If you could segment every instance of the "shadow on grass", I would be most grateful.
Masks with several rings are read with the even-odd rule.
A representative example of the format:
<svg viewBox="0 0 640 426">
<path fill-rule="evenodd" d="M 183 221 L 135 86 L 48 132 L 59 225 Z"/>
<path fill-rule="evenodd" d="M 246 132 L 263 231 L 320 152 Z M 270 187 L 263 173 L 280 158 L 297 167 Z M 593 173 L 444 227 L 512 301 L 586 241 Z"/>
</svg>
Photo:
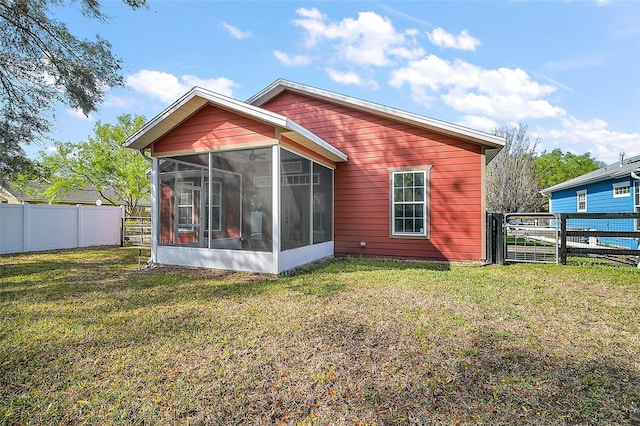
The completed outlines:
<svg viewBox="0 0 640 426">
<path fill-rule="evenodd" d="M 392 269 L 395 270 L 418 270 L 441 271 L 449 271 L 451 268 L 451 263 L 447 261 L 413 260 L 407 259 L 350 257 L 338 257 L 327 263 L 327 269 L 331 271 L 351 272 L 362 271 L 375 271 Z"/>
</svg>

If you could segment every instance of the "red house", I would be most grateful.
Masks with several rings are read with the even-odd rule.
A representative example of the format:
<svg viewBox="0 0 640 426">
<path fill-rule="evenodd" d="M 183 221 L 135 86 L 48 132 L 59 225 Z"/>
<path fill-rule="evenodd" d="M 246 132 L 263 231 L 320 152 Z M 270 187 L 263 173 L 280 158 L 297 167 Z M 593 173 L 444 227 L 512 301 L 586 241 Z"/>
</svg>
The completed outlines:
<svg viewBox="0 0 640 426">
<path fill-rule="evenodd" d="M 289 81 L 278 80 L 245 102 L 195 87 L 127 139 L 125 146 L 147 152 L 152 158 L 152 259 L 155 263 L 274 273 L 280 273 L 319 259 L 336 255 L 359 255 L 458 261 L 485 260 L 484 166 L 505 143 L 503 138 L 449 123 Z"/>
</svg>

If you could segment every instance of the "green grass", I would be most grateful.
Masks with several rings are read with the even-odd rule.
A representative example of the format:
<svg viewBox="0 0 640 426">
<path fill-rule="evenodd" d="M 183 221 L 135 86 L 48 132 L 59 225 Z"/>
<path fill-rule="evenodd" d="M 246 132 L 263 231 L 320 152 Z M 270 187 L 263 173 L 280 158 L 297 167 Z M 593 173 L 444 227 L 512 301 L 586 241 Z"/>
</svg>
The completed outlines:
<svg viewBox="0 0 640 426">
<path fill-rule="evenodd" d="M 477 267 L 382 260 L 340 259 L 288 276 L 275 276 L 163 267 L 137 272 L 138 248 L 116 248 L 0 256 L 0 424 L 392 424 L 637 424 L 640 420 L 640 269 L 593 264 L 576 266 L 526 265 Z"/>
</svg>

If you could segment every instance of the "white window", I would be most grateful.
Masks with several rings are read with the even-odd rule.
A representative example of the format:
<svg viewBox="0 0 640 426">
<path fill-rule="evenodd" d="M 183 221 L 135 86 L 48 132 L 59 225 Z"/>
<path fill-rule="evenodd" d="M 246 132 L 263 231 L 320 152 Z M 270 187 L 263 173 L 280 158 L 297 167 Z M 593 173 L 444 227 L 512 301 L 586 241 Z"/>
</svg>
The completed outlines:
<svg viewBox="0 0 640 426">
<path fill-rule="evenodd" d="M 427 180 L 427 172 L 423 170 L 421 171 L 404 171 L 392 173 L 392 235 L 397 236 L 426 236 L 427 222 L 426 186 Z"/>
<path fill-rule="evenodd" d="M 194 222 L 194 192 L 193 187 L 182 187 L 177 194 L 178 216 L 178 231 L 189 231 L 193 230 Z"/>
<path fill-rule="evenodd" d="M 640 181 L 635 181 L 634 184 L 634 203 L 635 211 L 636 213 L 640 213 Z M 636 230 L 640 230 L 640 219 L 636 219 Z"/>
<path fill-rule="evenodd" d="M 210 205 L 212 222 L 210 230 L 213 231 L 221 231 L 221 220 L 222 186 L 222 182 L 213 182 L 211 190 L 212 190 L 212 200 Z M 208 220 L 208 217 L 205 219 Z"/>
<path fill-rule="evenodd" d="M 630 182 L 628 181 L 626 182 L 622 182 L 613 184 L 613 197 L 616 198 L 626 197 L 630 197 Z"/>
<path fill-rule="evenodd" d="M 587 210 L 587 190 L 580 190 L 582 191 L 577 191 L 577 211 L 580 212 L 586 212 Z"/>
</svg>

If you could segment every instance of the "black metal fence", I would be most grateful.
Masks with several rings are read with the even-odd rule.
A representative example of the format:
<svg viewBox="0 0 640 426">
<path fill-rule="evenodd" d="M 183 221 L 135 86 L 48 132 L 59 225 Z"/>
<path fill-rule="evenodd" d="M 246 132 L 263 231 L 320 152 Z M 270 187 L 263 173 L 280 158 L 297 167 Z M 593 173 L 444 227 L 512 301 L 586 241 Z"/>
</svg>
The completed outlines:
<svg viewBox="0 0 640 426">
<path fill-rule="evenodd" d="M 626 263 L 640 265 L 640 213 L 578 213 L 540 214 L 521 213 L 515 214 L 487 213 L 487 262 L 501 264 L 516 262 L 555 262 L 566 264 L 568 254 L 582 254 L 603 257 Z"/>
<path fill-rule="evenodd" d="M 604 256 L 614 256 L 623 257 L 640 256 L 640 213 L 562 213 L 557 215 L 560 222 L 560 244 L 559 251 L 560 263 L 567 264 L 567 254 L 586 254 Z"/>
</svg>

